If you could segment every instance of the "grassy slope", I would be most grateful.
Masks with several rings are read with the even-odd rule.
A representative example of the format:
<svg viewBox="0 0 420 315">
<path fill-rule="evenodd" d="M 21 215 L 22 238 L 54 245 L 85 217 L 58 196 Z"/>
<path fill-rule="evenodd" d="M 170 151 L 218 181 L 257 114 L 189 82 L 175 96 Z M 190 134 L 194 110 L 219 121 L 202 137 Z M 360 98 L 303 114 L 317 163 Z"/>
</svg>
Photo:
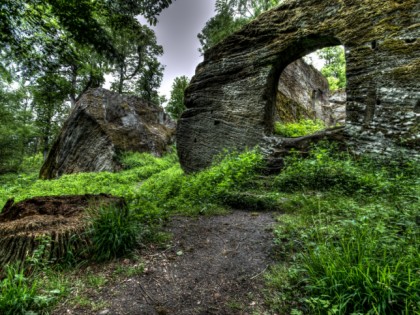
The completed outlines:
<svg viewBox="0 0 420 315">
<path fill-rule="evenodd" d="M 122 158 L 127 169 L 117 174 L 108 173 L 67 175 L 57 180 L 49 181 L 36 180 L 36 174 L 21 174 L 19 178 L 11 176 L 0 177 L 0 206 L 12 195 L 18 200 L 37 195 L 49 195 L 93 193 L 110 193 L 128 198 L 132 211 L 143 224 L 155 225 L 172 213 L 198 214 L 219 212 L 228 206 L 237 206 L 253 209 L 280 209 L 287 214 L 281 216 L 275 234 L 280 264 L 267 274 L 267 301 L 273 310 L 281 313 L 342 314 L 415 314 L 420 311 L 420 267 L 419 233 L 420 229 L 419 168 L 416 163 L 403 160 L 399 157 L 389 161 L 356 160 L 349 156 L 332 154 L 333 148 L 320 147 L 313 150 L 312 155 L 304 160 L 292 156 L 287 162 L 287 168 L 280 174 L 274 177 L 266 178 L 259 175 L 258 170 L 261 165 L 261 156 L 253 151 L 241 155 L 231 154 L 212 168 L 194 175 L 184 176 L 174 154 L 158 159 L 146 154 L 133 154 Z"/>
</svg>

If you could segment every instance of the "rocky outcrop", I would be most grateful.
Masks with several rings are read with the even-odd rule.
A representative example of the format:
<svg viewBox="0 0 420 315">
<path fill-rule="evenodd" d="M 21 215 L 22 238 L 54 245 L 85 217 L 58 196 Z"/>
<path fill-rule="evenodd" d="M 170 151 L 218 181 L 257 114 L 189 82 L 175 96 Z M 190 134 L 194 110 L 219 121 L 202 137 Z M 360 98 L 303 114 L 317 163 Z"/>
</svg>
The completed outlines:
<svg viewBox="0 0 420 315">
<path fill-rule="evenodd" d="M 301 119 L 319 119 L 328 122 L 332 120 L 330 111 L 325 110 L 329 105 L 329 89 L 328 82 L 319 71 L 312 66 L 308 64 L 302 59 L 299 59 L 288 65 L 282 72 L 278 83 L 276 101 L 276 115 L 278 115 L 278 120 L 285 123 L 298 121 Z"/>
<path fill-rule="evenodd" d="M 117 171 L 120 167 L 117 157 L 118 153 L 126 151 L 149 152 L 157 156 L 161 155 L 168 150 L 174 130 L 167 125 L 168 119 L 164 113 L 162 108 L 146 102 L 134 96 L 122 95 L 103 89 L 90 89 L 79 101 L 73 109 L 58 137 L 53 145 L 45 162 L 40 171 L 40 177 L 46 179 L 56 178 L 64 174 L 82 172 Z"/>
<path fill-rule="evenodd" d="M 396 1 L 392 0 L 353 0 L 335 1 L 313 0 L 288 1 L 276 8 L 265 13 L 205 53 L 204 60 L 196 69 L 196 73 L 186 91 L 185 100 L 186 110 L 179 121 L 177 132 L 177 147 L 182 167 L 187 171 L 199 170 L 210 165 L 214 156 L 226 149 L 242 150 L 263 143 L 266 138 L 272 136 L 278 79 L 287 65 L 313 51 L 328 46 L 344 44 L 347 67 L 347 92 L 345 133 L 348 143 L 353 145 L 357 152 L 374 152 L 380 154 L 392 153 L 399 145 L 409 149 L 411 154 L 417 155 L 420 143 L 419 122 L 420 77 L 420 3 L 415 0 Z"/>
</svg>

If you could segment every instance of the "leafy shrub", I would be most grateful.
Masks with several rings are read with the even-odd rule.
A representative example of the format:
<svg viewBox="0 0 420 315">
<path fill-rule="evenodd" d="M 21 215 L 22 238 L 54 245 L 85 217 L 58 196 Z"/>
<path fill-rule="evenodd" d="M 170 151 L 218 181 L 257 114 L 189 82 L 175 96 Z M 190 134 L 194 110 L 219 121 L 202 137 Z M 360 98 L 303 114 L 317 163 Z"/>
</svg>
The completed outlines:
<svg viewBox="0 0 420 315">
<path fill-rule="evenodd" d="M 131 251 L 139 243 L 139 239 L 142 233 L 141 226 L 135 216 L 126 208 L 122 209 L 114 206 L 109 206 L 107 207 L 99 207 L 98 209 L 90 211 L 88 237 L 90 238 L 91 246 L 88 251 L 92 259 L 99 261 L 104 261 L 125 255 Z"/>
<path fill-rule="evenodd" d="M 255 150 L 240 154 L 236 153 L 228 154 L 218 161 L 210 168 L 192 175 L 187 176 L 179 192 L 179 204 L 186 203 L 190 206 L 194 203 L 198 202 L 205 204 L 222 203 L 224 194 L 230 190 L 237 189 L 244 185 L 254 176 L 256 171 L 261 167 L 262 161 L 262 155 Z"/>
<path fill-rule="evenodd" d="M 384 235 L 369 226 L 354 225 L 347 233 L 342 233 L 339 240 L 335 241 L 325 242 L 324 239 L 302 256 L 302 262 L 307 278 L 307 294 L 312 297 L 308 301 L 314 311 L 321 313 L 332 311 L 338 314 L 360 313 L 367 314 L 412 314 L 419 309 L 420 284 L 419 265 L 420 251 L 418 246 L 412 247 L 404 241 L 397 240 L 393 235 Z M 405 247 L 404 251 L 396 248 L 390 253 L 392 246 L 386 238 L 390 238 L 394 244 Z"/>
<path fill-rule="evenodd" d="M 253 177 L 257 169 L 261 167 L 262 159 L 262 155 L 255 150 L 240 154 L 236 153 L 231 153 L 219 158 L 212 167 L 200 172 L 188 175 L 184 175 L 179 165 L 151 177 L 143 183 L 138 193 L 138 201 L 139 207 L 146 206 L 147 210 L 143 215 L 149 216 L 155 212 L 155 217 L 161 218 L 163 213 L 175 212 L 187 214 L 208 213 L 215 211 L 219 211 L 224 202 L 224 198 L 228 192 L 234 189 L 238 189 L 247 183 L 249 179 Z"/>
<path fill-rule="evenodd" d="M 326 129 L 326 125 L 323 121 L 318 119 L 314 120 L 308 119 L 303 119 L 297 122 L 287 123 L 275 122 L 274 127 L 274 133 L 286 137 L 299 137 L 312 134 L 319 131 Z"/>
<path fill-rule="evenodd" d="M 159 158 L 154 156 L 149 153 L 129 152 L 125 152 L 120 159 L 124 169 L 131 169 L 148 166 L 149 167 L 153 166 L 156 167 L 164 167 L 168 163 L 172 164 L 177 162 L 177 155 L 173 153 L 166 155 L 165 158 Z"/>
<path fill-rule="evenodd" d="M 38 173 L 44 161 L 43 158 L 43 154 L 39 153 L 31 156 L 27 156 L 23 158 L 22 165 L 20 166 L 22 174 L 23 173 L 27 173 L 34 172 Z"/>
<path fill-rule="evenodd" d="M 382 193 L 389 192 L 393 189 L 398 189 L 394 179 L 390 175 L 387 169 L 382 166 L 374 165 L 371 159 L 366 158 L 360 161 L 355 160 L 351 155 L 344 153 L 335 153 L 335 146 L 328 146 L 320 145 L 313 148 L 308 158 L 302 158 L 298 156 L 293 156 L 286 158 L 286 168 L 276 179 L 276 185 L 280 190 L 289 192 L 306 190 L 325 191 L 333 189 L 337 189 L 346 194 L 352 194 L 356 192 L 365 193 L 373 193 L 377 194 Z"/>
<path fill-rule="evenodd" d="M 17 266 L 10 265 L 5 267 L 6 276 L 0 283 L 0 313 L 6 315 L 12 315 L 27 314 L 31 311 L 39 310 L 48 306 L 53 300 L 51 296 L 38 295 L 38 286 L 36 281 L 31 281 L 25 277 L 23 270 Z"/>
</svg>

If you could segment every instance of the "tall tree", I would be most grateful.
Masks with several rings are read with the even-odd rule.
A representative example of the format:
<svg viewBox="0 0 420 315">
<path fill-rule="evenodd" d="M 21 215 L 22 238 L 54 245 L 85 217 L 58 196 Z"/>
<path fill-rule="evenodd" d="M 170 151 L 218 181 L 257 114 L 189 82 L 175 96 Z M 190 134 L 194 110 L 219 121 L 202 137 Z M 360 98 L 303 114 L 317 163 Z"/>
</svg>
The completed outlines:
<svg viewBox="0 0 420 315">
<path fill-rule="evenodd" d="M 332 91 L 340 89 L 344 89 L 346 86 L 346 66 L 345 55 L 343 46 L 336 46 L 332 47 L 327 47 L 322 49 L 317 52 L 318 57 L 324 61 L 325 63 L 322 69 L 321 68 L 321 73 L 326 77 L 329 83 L 330 89 Z"/>
<path fill-rule="evenodd" d="M 236 31 L 251 20 L 263 12 L 279 4 L 286 0 L 216 0 L 215 9 L 216 15 L 210 19 L 202 30 L 197 36 L 201 45 L 200 52 L 203 53 L 210 48 L 228 36 Z"/>
<path fill-rule="evenodd" d="M 184 98 L 185 89 L 186 89 L 190 81 L 188 77 L 185 76 L 175 77 L 172 87 L 168 104 L 165 109 L 173 119 L 178 120 L 185 109 Z"/>
<path fill-rule="evenodd" d="M 95 51 L 111 60 L 118 60 L 120 56 L 110 37 L 106 27 L 109 23 L 118 23 L 123 24 L 136 20 L 135 16 L 141 14 L 151 23 L 156 23 L 158 14 L 170 5 L 172 0 L 85 0 L 3 0 L 0 9 L 0 52 L 6 52 L 13 55 L 21 61 L 31 61 L 30 53 L 42 51 L 48 56 L 52 51 L 65 49 L 66 41 L 61 36 L 63 31 L 67 32 L 77 43 L 92 47 Z M 36 63 L 48 61 L 40 58 Z"/>
<path fill-rule="evenodd" d="M 161 105 L 162 98 L 158 95 L 158 89 L 160 86 L 163 76 L 163 72 L 164 68 L 156 58 L 151 57 L 151 58 L 146 60 L 144 68 L 142 74 L 139 79 L 136 83 L 135 91 L 137 95 L 148 101 L 157 105 Z"/>
<path fill-rule="evenodd" d="M 216 15 L 206 22 L 206 24 L 202 30 L 197 36 L 200 42 L 201 46 L 199 49 L 200 53 L 204 54 L 205 51 L 212 47 L 247 23 L 248 19 L 244 18 L 235 18 L 233 10 L 226 6 L 221 8 L 221 9 Z"/>
<path fill-rule="evenodd" d="M 44 160 L 46 159 L 53 138 L 57 135 L 69 109 L 69 107 L 63 106 L 63 101 L 68 94 L 71 88 L 71 83 L 61 76 L 56 74 L 42 77 L 37 80 L 36 85 L 33 86 L 33 110 L 36 116 L 35 124 L 36 124 L 38 131 L 38 135 L 41 143 Z"/>
<path fill-rule="evenodd" d="M 235 15 L 244 18 L 255 18 L 263 12 L 279 4 L 285 0 L 216 0 L 216 12 L 218 13 L 222 12 L 227 9 L 232 11 Z"/>
<path fill-rule="evenodd" d="M 112 30 L 112 37 L 121 57 L 119 61 L 115 65 L 113 73 L 116 79 L 112 84 L 111 89 L 119 93 L 134 93 L 136 82 L 146 75 L 150 76 L 151 71 L 155 69 L 158 73 L 159 67 L 156 68 L 153 64 L 158 62 L 157 57 L 163 54 L 163 50 L 162 46 L 158 45 L 154 31 L 145 25 L 141 25 L 137 20 L 129 25 L 117 28 Z"/>
<path fill-rule="evenodd" d="M 33 117 L 30 108 L 30 101 L 28 89 L 22 81 L 17 89 L 7 89 L 8 82 L 0 79 L 0 174 L 7 172 L 17 171 L 22 161 L 29 143 L 34 139 L 36 134 L 32 119 Z"/>
</svg>

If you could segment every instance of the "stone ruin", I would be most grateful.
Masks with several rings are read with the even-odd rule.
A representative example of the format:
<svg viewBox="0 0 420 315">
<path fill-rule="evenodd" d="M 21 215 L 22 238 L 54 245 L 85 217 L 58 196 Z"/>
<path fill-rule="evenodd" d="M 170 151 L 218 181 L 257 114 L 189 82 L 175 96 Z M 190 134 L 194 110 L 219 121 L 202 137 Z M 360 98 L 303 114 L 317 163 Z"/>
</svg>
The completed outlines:
<svg viewBox="0 0 420 315">
<path fill-rule="evenodd" d="M 182 167 L 187 171 L 195 171 L 210 166 L 214 156 L 226 149 L 241 150 L 259 145 L 269 153 L 286 151 L 287 147 L 299 147 L 300 140 L 275 137 L 273 131 L 278 79 L 288 65 L 311 52 L 329 46 L 344 45 L 347 69 L 346 121 L 344 127 L 326 131 L 321 135 L 301 140 L 306 142 L 326 137 L 340 139 L 350 146 L 354 152 L 370 152 L 378 154 L 389 154 L 402 148 L 417 158 L 420 140 L 419 128 L 420 98 L 420 2 L 413 0 L 352 0 L 334 1 L 312 0 L 289 1 L 265 13 L 205 53 L 204 60 L 196 69 L 196 73 L 186 91 L 185 104 L 187 108 L 179 121 L 177 131 L 177 149 Z"/>
<path fill-rule="evenodd" d="M 119 153 L 130 151 L 137 152 L 149 152 L 159 157 L 169 150 L 174 134 L 174 127 L 162 108 L 131 95 L 122 95 L 101 88 L 91 89 L 85 93 L 72 110 L 40 171 L 40 177 L 44 179 L 50 179 L 59 177 L 64 174 L 83 172 L 116 171 L 121 168 L 118 158 Z"/>
</svg>

